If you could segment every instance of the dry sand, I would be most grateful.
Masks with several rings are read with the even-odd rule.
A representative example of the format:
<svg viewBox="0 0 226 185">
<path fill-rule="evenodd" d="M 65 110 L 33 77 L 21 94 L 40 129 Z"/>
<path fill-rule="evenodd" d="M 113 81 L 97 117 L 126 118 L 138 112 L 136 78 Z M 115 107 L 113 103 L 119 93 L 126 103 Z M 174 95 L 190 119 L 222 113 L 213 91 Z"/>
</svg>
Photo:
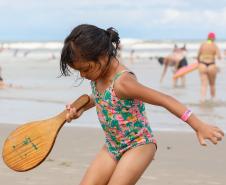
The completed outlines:
<svg viewBox="0 0 226 185">
<path fill-rule="evenodd" d="M 208 147 L 204 147 L 200 146 L 194 132 L 156 132 L 155 134 L 158 141 L 158 150 L 156 154 L 155 159 L 143 175 L 137 184 L 138 185 L 226 185 L 226 143 L 224 139 L 219 145 L 215 146 L 209 143 Z M 36 168 L 27 172 L 15 172 L 7 168 L 1 158 L 0 163 L 0 185 L 78 185 L 83 175 L 89 164 L 103 144 L 104 138 L 102 131 L 99 129 L 94 128 L 70 127 L 64 127 L 60 132 L 54 147 L 46 161 Z M 4 140 L 7 136 L 17 125 L 8 125 L 0 124 L 0 147 L 2 148 Z"/>
</svg>

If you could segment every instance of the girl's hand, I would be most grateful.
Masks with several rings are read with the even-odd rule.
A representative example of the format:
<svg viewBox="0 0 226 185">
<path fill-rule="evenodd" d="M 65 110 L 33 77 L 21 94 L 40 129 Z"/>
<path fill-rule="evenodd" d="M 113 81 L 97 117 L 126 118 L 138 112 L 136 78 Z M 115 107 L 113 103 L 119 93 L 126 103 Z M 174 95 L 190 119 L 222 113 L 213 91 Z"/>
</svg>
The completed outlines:
<svg viewBox="0 0 226 185">
<path fill-rule="evenodd" d="M 201 145 L 205 146 L 207 145 L 205 141 L 205 139 L 206 139 L 210 140 L 213 144 L 217 144 L 220 140 L 221 141 L 224 135 L 224 132 L 222 130 L 215 126 L 206 124 L 202 124 L 198 129 L 196 132 L 198 139 Z"/>
<path fill-rule="evenodd" d="M 72 107 L 72 105 L 71 104 L 67 104 L 66 107 L 67 112 L 66 117 L 66 121 L 69 122 L 70 122 L 74 119 L 76 119 L 80 117 L 84 111 L 84 109 L 82 108 L 78 111 L 77 112 L 76 108 Z"/>
</svg>

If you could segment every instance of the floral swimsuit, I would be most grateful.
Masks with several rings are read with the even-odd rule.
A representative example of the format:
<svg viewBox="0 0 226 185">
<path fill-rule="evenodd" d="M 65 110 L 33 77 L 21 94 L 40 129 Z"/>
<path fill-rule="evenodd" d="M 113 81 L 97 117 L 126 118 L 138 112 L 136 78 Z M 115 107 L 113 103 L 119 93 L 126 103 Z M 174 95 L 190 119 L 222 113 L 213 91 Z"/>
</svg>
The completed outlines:
<svg viewBox="0 0 226 185">
<path fill-rule="evenodd" d="M 116 74 L 110 87 L 105 90 L 103 94 L 99 93 L 96 89 L 95 82 L 91 81 L 92 92 L 94 96 L 98 118 L 105 133 L 106 139 L 106 146 L 108 150 L 116 160 L 119 160 L 124 153 L 128 150 L 137 146 L 143 145 L 148 143 L 152 143 L 156 144 L 156 141 L 153 136 L 152 131 L 150 127 L 147 119 L 145 115 L 145 107 L 143 102 L 139 100 L 135 99 L 119 99 L 115 93 L 113 86 L 115 81 L 125 72 L 130 72 L 127 70 L 123 70 Z"/>
</svg>

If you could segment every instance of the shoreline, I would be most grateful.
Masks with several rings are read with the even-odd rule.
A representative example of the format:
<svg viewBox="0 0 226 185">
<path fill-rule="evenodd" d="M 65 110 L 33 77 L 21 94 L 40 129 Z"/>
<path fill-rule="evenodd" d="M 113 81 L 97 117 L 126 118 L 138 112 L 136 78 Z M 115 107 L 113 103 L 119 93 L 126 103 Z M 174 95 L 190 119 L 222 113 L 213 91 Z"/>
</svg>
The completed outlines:
<svg viewBox="0 0 226 185">
<path fill-rule="evenodd" d="M 158 143 L 158 149 L 154 160 L 142 176 L 142 178 L 138 181 L 137 185 L 147 185 L 151 184 L 160 185 L 170 184 L 177 185 L 201 185 L 205 184 L 220 185 L 224 185 L 226 180 L 225 174 L 226 172 L 226 162 L 225 158 L 226 148 L 225 138 L 218 146 L 208 143 L 207 147 L 200 146 L 194 132 L 163 132 L 154 132 L 156 138 Z M 7 185 L 17 184 L 18 185 L 40 185 L 38 184 L 47 185 L 78 184 L 80 181 L 90 163 L 104 143 L 104 136 L 102 130 L 98 128 L 78 127 L 63 127 L 60 131 L 58 135 L 53 149 L 45 161 L 39 167 L 27 172 L 14 172 L 6 167 L 1 158 L 0 163 L 0 177 L 2 184 Z M 6 138 L 11 131 L 15 129 L 18 125 L 0 124 L 0 143 L 1 149 Z"/>
</svg>

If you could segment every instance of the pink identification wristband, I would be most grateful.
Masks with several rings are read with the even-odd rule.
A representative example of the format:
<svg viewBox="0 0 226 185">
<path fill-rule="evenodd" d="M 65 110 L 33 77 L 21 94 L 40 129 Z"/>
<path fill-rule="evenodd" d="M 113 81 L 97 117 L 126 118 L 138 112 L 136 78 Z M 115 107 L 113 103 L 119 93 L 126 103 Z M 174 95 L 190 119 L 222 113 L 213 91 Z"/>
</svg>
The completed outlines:
<svg viewBox="0 0 226 185">
<path fill-rule="evenodd" d="M 192 111 L 188 109 L 188 110 L 185 111 L 181 117 L 181 118 L 185 123 L 191 115 L 192 113 Z"/>
</svg>

